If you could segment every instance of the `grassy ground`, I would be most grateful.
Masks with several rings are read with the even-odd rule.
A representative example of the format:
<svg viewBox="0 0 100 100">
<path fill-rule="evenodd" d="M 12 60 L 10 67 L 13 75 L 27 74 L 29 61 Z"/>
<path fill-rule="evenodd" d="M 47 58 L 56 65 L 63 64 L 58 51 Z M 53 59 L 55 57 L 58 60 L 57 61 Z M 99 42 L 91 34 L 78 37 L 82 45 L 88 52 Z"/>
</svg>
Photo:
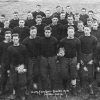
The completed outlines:
<svg viewBox="0 0 100 100">
<path fill-rule="evenodd" d="M 21 18 L 25 18 L 28 11 L 34 11 L 36 6 L 37 3 L 38 5 L 38 3 L 42 5 L 42 10 L 45 11 L 46 9 L 50 9 L 53 13 L 55 11 L 55 7 L 58 5 L 60 5 L 64 7 L 67 5 L 71 5 L 73 9 L 74 12 L 79 12 L 82 7 L 86 7 L 88 11 L 90 9 L 91 9 L 97 12 L 100 11 L 99 8 L 100 8 L 99 3 L 91 4 L 82 4 L 78 3 L 80 4 L 74 4 L 76 3 L 72 4 L 65 1 L 67 0 L 61 0 L 61 2 L 56 2 L 56 0 L 52 1 L 54 2 L 49 2 L 52 0 L 47 1 L 49 0 L 43 0 L 43 2 L 36 2 L 36 0 L 33 2 L 0 2 L 0 14 L 6 14 L 6 16 L 9 20 L 10 19 L 12 18 L 12 14 L 14 11 L 18 11 L 20 15 Z"/>
<path fill-rule="evenodd" d="M 100 93 L 98 97 L 90 96 L 88 94 L 86 95 L 87 94 L 83 95 L 84 94 L 76 96 L 69 95 L 65 97 L 65 96 L 62 97 L 58 96 L 48 96 L 50 97 L 44 96 L 37 96 L 31 95 L 27 97 L 26 96 L 26 100 L 100 100 Z M 5 97 L 3 97 L 1 98 L 0 99 L 1 100 L 10 100 Z M 17 100 L 19 99 L 14 99 Z"/>
</svg>

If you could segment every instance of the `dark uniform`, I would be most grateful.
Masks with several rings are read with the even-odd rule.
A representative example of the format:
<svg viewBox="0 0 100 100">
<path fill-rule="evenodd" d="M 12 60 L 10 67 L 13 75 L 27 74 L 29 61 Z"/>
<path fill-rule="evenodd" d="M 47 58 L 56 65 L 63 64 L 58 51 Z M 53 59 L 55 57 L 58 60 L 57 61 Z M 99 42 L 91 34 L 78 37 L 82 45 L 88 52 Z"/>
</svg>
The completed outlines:
<svg viewBox="0 0 100 100">
<path fill-rule="evenodd" d="M 81 85 L 83 86 L 87 84 L 83 82 L 88 82 L 90 85 L 93 81 L 94 75 L 94 71 L 93 62 L 90 63 L 91 60 L 94 60 L 96 47 L 97 43 L 97 38 L 92 35 L 88 36 L 83 35 L 79 37 L 79 38 L 81 42 L 81 66 L 80 71 L 81 75 L 80 73 L 81 79 Z M 85 70 L 84 69 L 85 66 L 87 69 L 87 71 Z"/>
<path fill-rule="evenodd" d="M 10 22 L 9 26 L 12 30 L 13 29 L 18 26 L 19 26 L 19 19 L 15 20 L 14 19 L 10 20 Z"/>
<path fill-rule="evenodd" d="M 98 42 L 100 43 L 100 28 L 96 29 L 98 30 L 93 30 L 92 28 L 91 34 L 96 37 Z"/>
<path fill-rule="evenodd" d="M 76 37 L 72 39 L 67 39 L 67 37 L 63 38 L 60 42 L 60 48 L 64 48 L 65 52 L 65 53 L 64 57 L 61 57 L 59 61 L 60 61 L 60 65 L 61 69 L 60 68 L 61 72 L 60 77 L 63 83 L 63 87 L 64 89 L 69 87 L 67 86 L 71 84 L 68 83 L 72 80 L 76 79 L 77 77 L 77 71 L 76 66 L 80 59 L 80 40 L 77 38 Z"/>
<path fill-rule="evenodd" d="M 56 38 L 51 36 L 52 37 L 47 38 L 45 37 L 41 39 L 40 46 L 40 53 L 41 57 L 40 62 L 40 69 L 41 77 L 42 89 L 44 90 L 53 89 L 51 90 L 56 89 L 56 86 L 58 84 L 55 84 L 56 82 L 55 83 L 56 79 L 56 61 L 57 47 L 57 39 Z"/>
<path fill-rule="evenodd" d="M 96 50 L 95 63 L 95 77 L 97 84 L 98 87 L 100 87 L 100 45 L 99 45 Z"/>
<path fill-rule="evenodd" d="M 75 37 L 79 38 L 81 35 L 84 35 L 84 31 L 76 31 L 75 33 Z"/>
<path fill-rule="evenodd" d="M 28 82 L 28 86 L 31 90 L 32 86 L 31 82 L 32 83 L 40 83 L 38 82 L 39 80 L 39 45 L 40 37 L 38 37 L 31 39 L 28 37 L 24 39 L 22 43 L 26 46 L 28 54 L 29 59 L 28 57 L 29 61 L 28 59 L 28 71 L 27 71 L 28 73 L 27 78 Z"/>
<path fill-rule="evenodd" d="M 37 19 L 36 18 L 37 15 L 41 15 L 42 17 L 46 17 L 45 13 L 41 11 L 37 12 L 38 11 L 34 11 L 33 13 L 32 11 L 33 18 Z"/>
<path fill-rule="evenodd" d="M 44 24 L 48 25 L 52 23 L 51 17 L 47 18 L 45 18 L 47 17 L 43 18 L 42 23 L 46 23 Z"/>
<path fill-rule="evenodd" d="M 80 20 L 83 21 L 84 25 L 88 24 L 87 23 L 87 18 L 90 17 L 86 14 L 82 15 L 81 13 L 80 18 Z"/>
<path fill-rule="evenodd" d="M 6 88 L 5 88 L 7 84 L 8 76 L 7 70 L 9 70 L 9 69 L 6 64 L 7 62 L 7 51 L 8 47 L 12 45 L 12 42 L 9 42 L 7 43 L 3 41 L 3 42 L 0 43 L 0 58 L 1 72 L 1 91 L 4 92 Z"/>
<path fill-rule="evenodd" d="M 16 68 L 23 64 L 24 65 L 24 69 L 27 69 L 28 61 L 27 51 L 25 46 L 20 44 L 19 46 L 15 46 L 13 45 L 9 47 L 8 46 L 7 53 L 8 57 L 7 62 L 7 64 L 10 70 L 10 83 L 11 85 L 10 86 L 11 90 L 15 89 L 15 92 L 18 97 L 24 96 L 25 88 L 27 82 L 26 79 L 26 72 L 19 73 L 17 69 Z"/>
<path fill-rule="evenodd" d="M 4 23 L 2 22 L 0 22 L 0 28 L 4 28 Z"/>
<path fill-rule="evenodd" d="M 98 83 L 98 87 L 99 85 L 100 77 L 99 79 L 100 73 L 98 69 L 97 71 L 97 67 L 100 67 L 99 63 L 100 59 L 99 60 L 100 54 L 99 52 L 100 48 L 100 28 L 96 29 L 98 30 L 93 30 L 92 28 L 91 34 L 96 37 L 98 42 L 97 41 L 96 53 L 96 57 L 94 63 L 94 65 L 95 69 L 94 67 L 95 73 L 94 73 L 97 83 Z"/>
<path fill-rule="evenodd" d="M 45 28 L 46 24 L 42 23 L 39 25 L 35 24 L 35 26 L 37 29 L 37 36 L 44 37 L 44 26 Z"/>
<path fill-rule="evenodd" d="M 52 29 L 52 34 L 51 35 L 55 37 L 55 39 L 56 37 L 59 42 L 64 36 L 64 26 L 63 25 L 58 23 L 57 25 L 50 24 L 50 26 Z"/>
<path fill-rule="evenodd" d="M 30 27 L 35 25 L 36 24 L 35 19 L 26 19 L 25 22 L 25 26 L 29 27 L 30 29 Z"/>
<path fill-rule="evenodd" d="M 20 27 L 18 26 L 13 29 L 13 33 L 18 33 L 20 38 L 20 42 L 22 42 L 25 38 L 29 36 L 29 28 L 25 26 L 24 27 Z"/>
<path fill-rule="evenodd" d="M 71 11 L 70 13 L 66 12 L 66 17 L 65 17 L 67 20 L 68 15 L 72 15 L 74 18 L 74 15 Z"/>
<path fill-rule="evenodd" d="M 58 12 L 56 12 L 52 14 L 52 17 L 55 16 L 59 19 L 60 19 L 60 14 L 62 13 Z"/>
<path fill-rule="evenodd" d="M 61 25 L 65 25 L 68 24 L 68 23 L 67 19 L 61 19 L 63 20 L 59 19 L 58 23 L 63 24 Z"/>
</svg>

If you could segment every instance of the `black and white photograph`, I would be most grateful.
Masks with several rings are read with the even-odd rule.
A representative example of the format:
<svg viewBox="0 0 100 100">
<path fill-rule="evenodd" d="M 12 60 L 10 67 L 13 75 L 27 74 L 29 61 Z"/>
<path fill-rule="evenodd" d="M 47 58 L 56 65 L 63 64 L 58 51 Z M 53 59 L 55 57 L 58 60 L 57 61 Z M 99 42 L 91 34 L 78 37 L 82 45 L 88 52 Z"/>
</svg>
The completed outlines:
<svg viewBox="0 0 100 100">
<path fill-rule="evenodd" d="M 100 0 L 0 0 L 0 100 L 100 100 Z"/>
</svg>

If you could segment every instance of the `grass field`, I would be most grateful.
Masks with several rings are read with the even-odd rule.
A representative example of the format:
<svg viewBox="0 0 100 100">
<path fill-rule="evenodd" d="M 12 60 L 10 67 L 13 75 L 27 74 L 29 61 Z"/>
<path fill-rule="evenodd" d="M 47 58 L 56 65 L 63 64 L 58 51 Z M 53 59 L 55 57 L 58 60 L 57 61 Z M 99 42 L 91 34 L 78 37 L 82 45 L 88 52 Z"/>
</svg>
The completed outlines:
<svg viewBox="0 0 100 100">
<path fill-rule="evenodd" d="M 25 18 L 28 11 L 34 11 L 36 6 L 37 3 L 38 5 L 38 3 L 42 5 L 42 10 L 45 11 L 46 9 L 50 9 L 52 13 L 53 12 L 55 11 L 55 7 L 58 5 L 60 5 L 65 8 L 66 5 L 71 5 L 74 12 L 79 12 L 82 7 L 84 7 L 88 9 L 86 10 L 91 10 L 91 9 L 95 11 L 96 13 L 99 12 L 100 14 L 100 3 L 93 3 L 95 4 L 91 3 L 90 4 L 88 3 L 83 4 L 85 3 L 78 3 L 78 4 L 74 2 L 75 3 L 70 3 L 65 0 L 62 0 L 58 2 L 55 1 L 57 0 L 55 0 L 51 2 L 51 0 L 43 0 L 39 2 L 38 2 L 35 0 L 33 1 L 35 2 L 28 2 L 28 0 L 26 2 L 23 0 L 23 3 L 22 1 L 18 2 L 2 2 L 4 1 L 0 2 L 0 14 L 5 14 L 7 18 L 7 19 L 11 19 L 12 18 L 12 14 L 14 11 L 18 11 L 20 15 L 21 18 Z"/>
</svg>

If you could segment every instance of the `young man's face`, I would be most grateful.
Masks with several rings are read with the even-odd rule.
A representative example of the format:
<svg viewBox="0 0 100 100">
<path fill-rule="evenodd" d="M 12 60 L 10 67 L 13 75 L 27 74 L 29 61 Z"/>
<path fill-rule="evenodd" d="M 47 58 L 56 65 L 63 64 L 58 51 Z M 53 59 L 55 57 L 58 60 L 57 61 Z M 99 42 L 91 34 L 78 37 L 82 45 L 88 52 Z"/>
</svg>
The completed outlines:
<svg viewBox="0 0 100 100">
<path fill-rule="evenodd" d="M 74 37 L 75 31 L 74 33 L 74 29 L 68 29 L 68 33 L 67 31 L 68 37 Z"/>
<path fill-rule="evenodd" d="M 78 29 L 79 30 L 83 30 L 84 26 L 84 24 L 82 23 L 78 23 L 78 27 L 77 25 Z"/>
<path fill-rule="evenodd" d="M 37 35 L 37 29 L 34 29 L 30 30 L 30 36 L 32 37 Z"/>
<path fill-rule="evenodd" d="M 75 20 L 75 21 L 79 21 L 80 17 L 80 15 L 76 15 L 74 16 Z"/>
<path fill-rule="evenodd" d="M 22 27 L 24 27 L 25 23 L 25 21 L 24 20 L 20 20 L 19 22 L 19 26 Z"/>
<path fill-rule="evenodd" d="M 8 22 L 10 21 L 5 21 L 4 23 L 4 27 L 7 27 L 8 28 L 10 23 Z"/>
<path fill-rule="evenodd" d="M 41 24 L 42 20 L 42 18 L 36 18 L 36 22 L 37 24 Z"/>
<path fill-rule="evenodd" d="M 58 18 L 54 17 L 52 20 L 52 23 L 57 23 L 58 22 Z"/>
<path fill-rule="evenodd" d="M 82 9 L 81 12 L 83 15 L 86 14 L 86 10 L 84 9 Z"/>
<path fill-rule="evenodd" d="M 1 16 L 0 19 L 0 21 L 4 23 L 5 21 L 5 17 Z"/>
<path fill-rule="evenodd" d="M 99 23 L 93 23 L 92 28 L 94 29 L 92 30 L 97 30 L 99 25 L 97 24 Z"/>
<path fill-rule="evenodd" d="M 73 17 L 68 17 L 68 22 L 69 24 L 73 24 L 73 20 L 74 21 Z"/>
<path fill-rule="evenodd" d="M 92 12 L 88 12 L 88 14 L 89 18 L 93 18 L 93 14 L 94 15 Z"/>
<path fill-rule="evenodd" d="M 45 14 L 47 18 L 50 17 L 50 13 L 51 14 L 49 10 L 45 12 Z"/>
<path fill-rule="evenodd" d="M 5 34 L 5 39 L 6 41 L 10 41 L 11 39 L 11 33 L 7 33 L 9 34 Z"/>
<path fill-rule="evenodd" d="M 39 5 L 37 5 L 36 8 L 37 11 L 40 11 L 41 10 L 41 6 Z"/>
<path fill-rule="evenodd" d="M 84 27 L 84 31 L 85 35 L 90 35 L 91 29 L 88 27 Z"/>
<path fill-rule="evenodd" d="M 66 14 L 65 13 L 61 13 L 60 15 L 60 19 L 65 19 Z"/>
<path fill-rule="evenodd" d="M 4 24 L 5 27 L 9 27 L 9 21 L 5 21 Z"/>
<path fill-rule="evenodd" d="M 14 17 L 14 19 L 18 19 L 19 17 L 18 18 L 18 13 L 17 13 L 13 15 Z"/>
<path fill-rule="evenodd" d="M 27 16 L 28 19 L 32 19 L 33 18 L 32 13 L 28 13 Z"/>
<path fill-rule="evenodd" d="M 92 25 L 92 21 L 87 21 L 87 25 L 91 27 Z"/>
<path fill-rule="evenodd" d="M 61 11 L 61 7 L 57 7 L 56 10 L 59 14 Z"/>
<path fill-rule="evenodd" d="M 66 8 L 66 12 L 70 13 L 71 11 L 71 7 L 69 6 L 67 7 Z"/>
<path fill-rule="evenodd" d="M 45 30 L 45 31 L 44 35 L 45 33 L 45 37 L 50 37 L 51 35 L 51 30 Z"/>
<path fill-rule="evenodd" d="M 19 42 L 19 37 L 17 36 L 13 36 L 13 42 L 14 44 L 18 44 Z"/>
</svg>

